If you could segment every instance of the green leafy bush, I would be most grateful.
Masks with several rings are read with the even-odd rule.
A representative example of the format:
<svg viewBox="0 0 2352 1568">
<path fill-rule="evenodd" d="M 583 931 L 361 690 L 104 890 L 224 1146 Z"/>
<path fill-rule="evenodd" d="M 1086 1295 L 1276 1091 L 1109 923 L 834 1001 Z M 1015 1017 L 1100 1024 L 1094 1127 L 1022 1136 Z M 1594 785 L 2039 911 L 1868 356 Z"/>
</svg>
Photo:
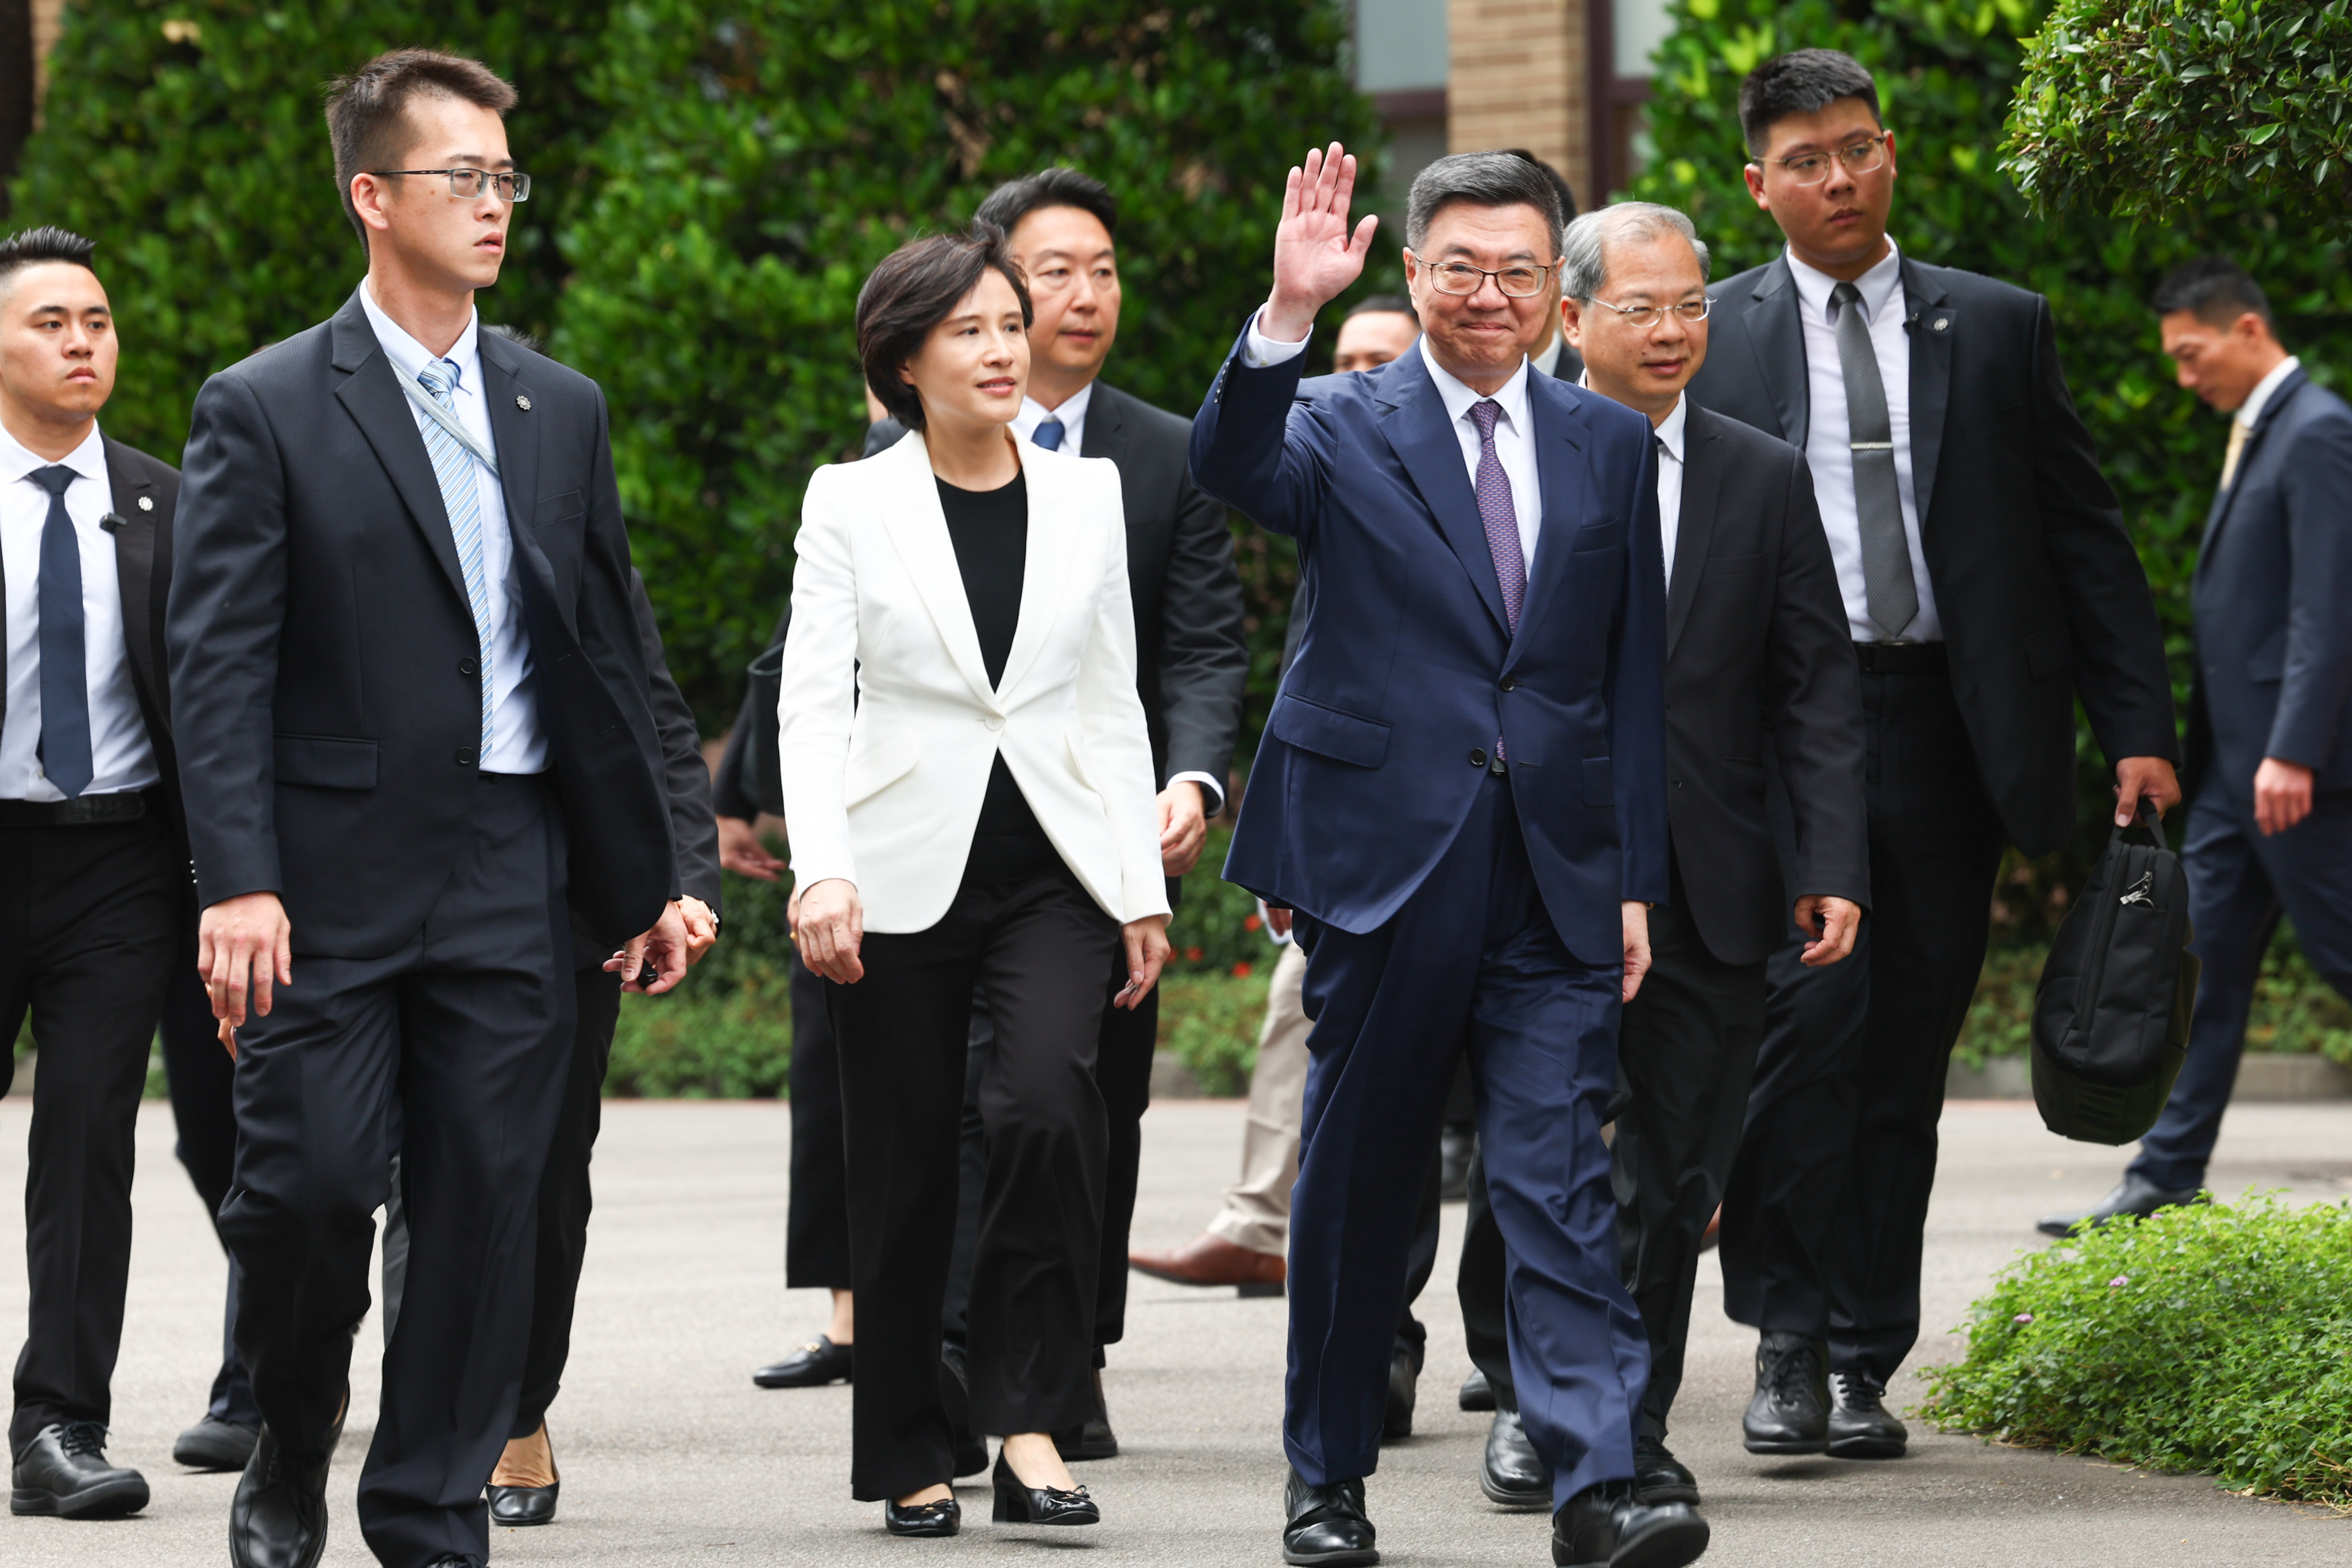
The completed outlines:
<svg viewBox="0 0 2352 1568">
<path fill-rule="evenodd" d="M 2200 1205 L 2165 1210 L 2147 1221 L 2126 1221 L 2021 1258 L 1972 1309 L 1968 1352 L 1958 1364 L 1926 1370 L 1932 1394 L 1920 1413 L 1940 1426 L 2157 1468 L 2212 1471 L 2224 1486 L 2273 1497 L 2352 1507 L 2352 1211 L 2340 1205 L 2292 1207 L 2252 1195 L 2239 1206 Z"/>
<path fill-rule="evenodd" d="M 661 996 L 624 995 L 604 1093 L 614 1098 L 772 1098 L 784 1094 L 792 1039 L 789 981 L 793 953 L 784 920 L 789 887 L 726 875 L 722 886 L 723 928 L 721 939 L 677 987 Z"/>
<path fill-rule="evenodd" d="M 1190 1070 L 1204 1093 L 1216 1098 L 1245 1096 L 1256 1057 L 1256 1042 L 1266 1007 L 1273 955 L 1271 949 L 1265 960 L 1234 973 L 1171 973 L 1162 980 L 1158 1047 L 1174 1053 Z"/>
</svg>

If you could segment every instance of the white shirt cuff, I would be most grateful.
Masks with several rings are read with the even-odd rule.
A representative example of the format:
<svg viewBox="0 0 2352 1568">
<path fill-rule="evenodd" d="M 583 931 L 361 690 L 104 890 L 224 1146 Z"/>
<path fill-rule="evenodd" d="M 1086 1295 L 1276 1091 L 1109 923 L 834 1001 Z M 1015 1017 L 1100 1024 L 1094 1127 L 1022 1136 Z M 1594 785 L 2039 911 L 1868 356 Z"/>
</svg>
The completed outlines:
<svg viewBox="0 0 2352 1568">
<path fill-rule="evenodd" d="M 1244 338 L 1242 358 L 1245 366 L 1254 369 L 1266 368 L 1282 363 L 1302 353 L 1312 335 L 1311 327 L 1308 335 L 1294 343 L 1281 343 L 1267 338 L 1260 329 L 1259 315 L 1254 313 Z"/>
<path fill-rule="evenodd" d="M 1184 782 L 1193 782 L 1202 787 L 1208 798 L 1204 815 L 1213 816 L 1220 815 L 1224 807 L 1224 792 L 1218 780 L 1206 773 L 1195 771 L 1176 773 L 1169 781 L 1170 785 Z"/>
</svg>

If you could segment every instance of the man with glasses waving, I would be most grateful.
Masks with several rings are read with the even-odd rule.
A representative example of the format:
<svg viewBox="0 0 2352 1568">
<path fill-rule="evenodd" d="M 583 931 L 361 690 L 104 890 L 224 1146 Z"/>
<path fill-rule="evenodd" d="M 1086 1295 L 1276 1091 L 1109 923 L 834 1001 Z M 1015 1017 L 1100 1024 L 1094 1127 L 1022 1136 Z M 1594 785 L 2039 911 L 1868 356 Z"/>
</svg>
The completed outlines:
<svg viewBox="0 0 2352 1568">
<path fill-rule="evenodd" d="M 1921 1252 L 1948 1061 L 1983 963 L 1991 886 L 2006 842 L 2034 857 L 2063 847 L 2074 827 L 2077 696 L 2116 778 L 2116 820 L 2177 802 L 2177 737 L 2163 646 L 2147 580 L 2064 381 L 2047 301 L 2011 285 L 1902 256 L 1886 235 L 1897 161 L 1869 70 L 1844 54 L 1809 48 L 1765 61 L 1743 83 L 1739 101 L 1748 191 L 1787 237 L 1785 256 L 1726 281 L 1712 317 L 1713 350 L 1687 392 L 1692 402 L 1777 436 L 1806 452 L 1862 677 L 1871 912 L 1851 963 L 1808 969 L 1793 938 L 1768 961 L 1772 995 L 1742 1148 L 1727 1190 L 1722 1242 L 1727 1311 L 1761 1332 L 1746 1445 L 1758 1453 L 1895 1458 L 1908 1439 L 1885 1393 L 1918 1336 Z"/>
<path fill-rule="evenodd" d="M 326 110 L 346 213 L 367 249 L 367 277 L 335 317 L 211 378 L 194 408 L 165 638 L 200 915 L 196 960 L 236 1051 L 236 1164 L 219 1227 L 241 1270 L 236 1335 L 265 1425 L 231 1503 L 230 1557 L 236 1568 L 313 1568 L 325 1544 L 327 1470 L 347 1415 L 353 1330 L 366 1312 L 373 1223 L 396 1152 L 412 1239 L 408 1277 L 357 1504 L 366 1542 L 388 1568 L 481 1568 L 488 1554 L 483 1491 L 516 1414 L 530 1312 L 533 1203 L 567 1077 L 574 1023 L 572 912 L 633 989 L 667 989 L 686 967 L 678 879 L 601 393 L 589 380 L 480 330 L 473 294 L 497 281 L 514 203 L 528 193 L 504 134 L 514 89 L 475 60 L 401 49 L 333 85 Z"/>
</svg>

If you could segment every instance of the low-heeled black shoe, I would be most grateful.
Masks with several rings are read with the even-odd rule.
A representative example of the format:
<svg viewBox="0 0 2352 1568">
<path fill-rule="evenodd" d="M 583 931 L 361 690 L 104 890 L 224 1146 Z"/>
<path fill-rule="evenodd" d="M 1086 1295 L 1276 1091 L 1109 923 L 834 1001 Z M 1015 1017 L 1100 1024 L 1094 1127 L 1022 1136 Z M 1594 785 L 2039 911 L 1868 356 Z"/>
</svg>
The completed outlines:
<svg viewBox="0 0 2352 1568">
<path fill-rule="evenodd" d="M 1411 1436 L 1417 1396 L 1418 1370 L 1410 1352 L 1399 1346 L 1393 1351 L 1387 1388 L 1381 1437 L 1384 1443 Z"/>
<path fill-rule="evenodd" d="M 1497 1403 L 1492 1384 L 1484 1372 L 1474 1370 L 1463 1382 L 1457 1395 L 1458 1407 L 1465 1412 L 1484 1412 L 1496 1410 Z"/>
<path fill-rule="evenodd" d="M 1654 1506 L 1675 1501 L 1698 1506 L 1702 1500 L 1693 1473 L 1682 1465 L 1662 1440 L 1645 1437 L 1636 1440 L 1634 1493 L 1640 1503 Z"/>
<path fill-rule="evenodd" d="M 2041 1234 L 2064 1238 L 2080 1224 L 2096 1230 L 2123 1216 L 2149 1217 L 2161 1209 L 2210 1201 L 2200 1188 L 2171 1190 L 2159 1188 L 2137 1174 L 2127 1173 L 2123 1180 L 2091 1209 L 2080 1213 L 2046 1215 L 2036 1223 Z"/>
<path fill-rule="evenodd" d="M 1561 1507 L 1554 1517 L 1552 1556 L 1556 1568 L 1683 1568 L 1706 1552 L 1710 1534 L 1709 1525 L 1692 1504 L 1678 1502 L 1652 1506 L 1637 1500 L 1631 1482 L 1620 1480 L 1591 1486 Z"/>
<path fill-rule="evenodd" d="M 1118 1457 L 1119 1448 L 1116 1435 L 1108 1421 L 1100 1368 L 1092 1373 L 1093 1412 L 1080 1426 L 1052 1435 L 1057 1449 L 1065 1463 L 1100 1461 Z"/>
<path fill-rule="evenodd" d="M 1493 1418 L 1480 1464 L 1479 1485 L 1485 1496 L 1498 1506 L 1517 1510 L 1550 1509 L 1552 1498 L 1552 1471 L 1527 1436 L 1518 1412 L 1498 1410 Z"/>
<path fill-rule="evenodd" d="M 526 1527 L 551 1524 L 556 1517 L 561 1480 L 541 1487 L 501 1486 L 493 1484 L 486 1488 L 491 1524 L 510 1527 Z"/>
<path fill-rule="evenodd" d="M 1855 1459 L 1885 1459 L 1900 1458 L 1907 1451 L 1907 1428 L 1900 1419 L 1883 1406 L 1884 1386 L 1864 1373 L 1842 1372 L 1830 1373 L 1831 1408 L 1828 1415 L 1826 1452 L 1833 1458 Z"/>
<path fill-rule="evenodd" d="M 203 1471 L 241 1471 L 249 1459 L 259 1433 L 258 1426 L 234 1423 L 207 1414 L 198 1424 L 184 1431 L 176 1440 L 173 1451 L 173 1462 L 189 1468 Z"/>
<path fill-rule="evenodd" d="M 778 1362 L 757 1369 L 752 1376 L 756 1385 L 770 1389 L 825 1386 L 835 1383 L 853 1381 L 853 1346 L 836 1344 L 822 1332 Z"/>
<path fill-rule="evenodd" d="M 138 1470 L 109 1464 L 103 1452 L 106 1426 L 94 1421 L 52 1423 L 40 1430 L 14 1462 L 11 1511 L 16 1514 L 97 1520 L 121 1518 L 144 1508 L 151 1498 L 148 1485 Z"/>
<path fill-rule="evenodd" d="M 295 1455 L 284 1449 L 266 1424 L 233 1497 L 230 1524 L 230 1552 L 233 1568 L 317 1568 L 328 1535 L 325 1491 L 331 1449 L 313 1455 Z M 334 1435 L 340 1437 L 341 1419 L 339 1415 Z"/>
<path fill-rule="evenodd" d="M 1766 1332 L 1760 1336 L 1757 1352 L 1755 1390 L 1743 1419 L 1744 1446 L 1748 1452 L 1765 1455 L 1806 1455 L 1824 1452 L 1829 1443 L 1825 1346 L 1819 1341 L 1795 1333 Z"/>
<path fill-rule="evenodd" d="M 1375 1530 L 1366 1512 L 1362 1479 L 1342 1480 L 1316 1488 L 1306 1483 L 1294 1468 L 1289 1474 L 1285 1502 L 1284 1562 L 1295 1565 L 1314 1565 L 1318 1568 L 1354 1568 L 1380 1563 Z"/>
<path fill-rule="evenodd" d="M 950 1537 L 959 1533 L 961 1525 L 961 1505 L 953 1497 L 930 1502 L 902 1507 L 897 1501 L 885 1501 L 885 1526 L 889 1534 L 908 1537 Z"/>
<path fill-rule="evenodd" d="M 1074 1490 L 1030 1487 L 1014 1473 L 1000 1451 L 992 1475 L 994 1522 L 1052 1525 L 1087 1525 L 1100 1522 L 1100 1511 L 1083 1485 Z"/>
</svg>

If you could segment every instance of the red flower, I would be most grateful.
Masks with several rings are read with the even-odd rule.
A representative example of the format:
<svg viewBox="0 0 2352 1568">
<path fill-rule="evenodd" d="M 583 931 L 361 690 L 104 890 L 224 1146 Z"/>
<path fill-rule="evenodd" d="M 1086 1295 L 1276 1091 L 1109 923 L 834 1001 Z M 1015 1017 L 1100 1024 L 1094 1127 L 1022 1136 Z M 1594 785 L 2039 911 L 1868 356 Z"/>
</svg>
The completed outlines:
<svg viewBox="0 0 2352 1568">
<path fill-rule="evenodd" d="M 1184 951 L 1184 956 L 1187 962 L 1198 963 L 1203 958 L 1203 950 L 1198 946 L 1189 946 Z"/>
<path fill-rule="evenodd" d="M 1232 972 L 1234 978 L 1248 978 L 1252 973 L 1253 966 L 1248 961 L 1236 963 Z"/>
<path fill-rule="evenodd" d="M 1245 917 L 1242 923 L 1245 931 L 1255 931 L 1260 929 L 1263 922 L 1258 915 L 1254 913 Z"/>
</svg>

